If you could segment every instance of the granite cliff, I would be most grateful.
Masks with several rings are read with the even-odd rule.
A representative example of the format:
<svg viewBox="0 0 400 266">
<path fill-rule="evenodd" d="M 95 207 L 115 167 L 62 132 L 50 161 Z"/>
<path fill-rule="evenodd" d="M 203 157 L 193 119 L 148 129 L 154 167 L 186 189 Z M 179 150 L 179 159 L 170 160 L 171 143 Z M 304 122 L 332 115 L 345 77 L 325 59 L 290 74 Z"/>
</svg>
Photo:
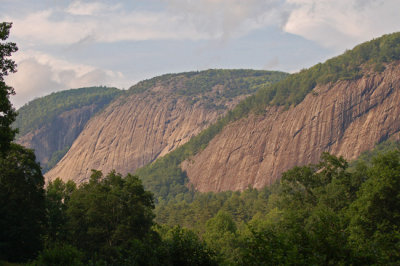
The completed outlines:
<svg viewBox="0 0 400 266">
<path fill-rule="evenodd" d="M 90 120 L 68 152 L 56 166 L 45 175 L 46 179 L 52 179 L 59 177 L 65 180 L 73 180 L 79 183 L 87 179 L 93 169 L 101 170 L 106 173 L 114 169 L 118 172 L 124 174 L 134 171 L 138 168 L 175 149 L 206 128 L 238 103 L 242 99 L 257 90 L 257 84 L 264 84 L 277 81 L 283 78 L 286 74 L 279 72 L 236 70 L 208 70 L 208 71 L 166 75 L 142 82 L 133 87 L 126 93 L 107 106 L 104 111 Z"/>
<path fill-rule="evenodd" d="M 34 100 L 19 109 L 17 119 L 13 125 L 18 128 L 20 133 L 17 139 L 17 143 L 29 148 L 34 149 L 37 160 L 41 163 L 42 171 L 45 172 L 53 166 L 66 153 L 91 117 L 100 111 L 116 97 L 121 91 L 115 88 L 99 87 L 90 87 L 86 88 L 74 89 L 54 93 Z"/>
<path fill-rule="evenodd" d="M 274 182 L 285 171 L 295 166 L 318 162 L 322 152 L 329 152 L 336 155 L 340 155 L 347 159 L 354 159 L 363 151 L 370 149 L 377 143 L 390 137 L 399 139 L 400 125 L 400 61 L 396 61 L 386 65 L 384 72 L 377 72 L 370 69 L 363 70 L 363 76 L 354 80 L 342 80 L 316 86 L 305 98 L 300 104 L 287 108 L 280 106 L 270 106 L 266 108 L 264 115 L 257 115 L 253 114 L 227 125 L 208 145 L 203 151 L 182 163 L 182 169 L 186 172 L 191 184 L 199 191 L 211 191 L 242 190 L 250 186 L 261 188 Z"/>
</svg>

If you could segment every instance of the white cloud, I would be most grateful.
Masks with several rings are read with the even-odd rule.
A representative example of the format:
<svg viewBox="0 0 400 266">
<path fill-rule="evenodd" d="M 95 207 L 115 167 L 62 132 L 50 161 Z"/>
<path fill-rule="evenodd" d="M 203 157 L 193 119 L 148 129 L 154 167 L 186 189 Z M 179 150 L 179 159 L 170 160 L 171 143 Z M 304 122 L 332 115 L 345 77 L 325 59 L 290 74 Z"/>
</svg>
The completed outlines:
<svg viewBox="0 0 400 266">
<path fill-rule="evenodd" d="M 283 25 L 287 16 L 287 11 L 282 0 L 206 0 L 202 1 L 170 0 L 166 2 L 167 10 L 152 11 L 140 9 L 125 9 L 120 5 L 91 2 L 75 1 L 65 8 L 50 8 L 32 13 L 24 17 L 6 17 L 2 20 L 14 21 L 13 35 L 22 40 L 42 44 L 74 44 L 89 37 L 98 42 L 136 41 L 147 40 L 189 40 L 212 39 L 227 39 L 243 35 L 255 29 L 268 25 L 278 24 Z"/>
<path fill-rule="evenodd" d="M 18 108 L 28 101 L 34 98 L 43 96 L 52 92 L 66 89 L 100 85 L 115 86 L 127 83 L 122 73 L 109 70 L 100 69 L 92 66 L 73 63 L 60 59 L 51 56 L 46 54 L 34 51 L 29 51 L 26 53 L 19 53 L 15 55 L 13 59 L 18 63 L 18 71 L 6 77 L 6 82 L 16 90 L 16 95 L 11 97 L 13 104 Z"/>
<path fill-rule="evenodd" d="M 94 41 L 108 43 L 122 41 L 161 40 L 170 39 L 186 39 L 197 40 L 207 38 L 205 34 L 200 34 L 190 25 L 186 24 L 178 17 L 165 12 L 135 11 L 125 11 L 114 6 L 107 6 L 103 4 L 84 4 L 77 2 L 64 10 L 52 9 L 52 8 L 32 13 L 25 17 L 10 17 L 6 16 L 1 20 L 8 21 L 13 21 L 13 36 L 27 43 L 52 45 L 57 44 L 64 45 L 77 43 L 90 37 Z M 84 9 L 88 5 L 88 10 Z"/>
<path fill-rule="evenodd" d="M 74 43 L 90 35 L 93 29 L 92 23 L 86 23 L 86 25 L 77 20 L 52 20 L 51 18 L 54 14 L 54 10 L 47 10 L 36 12 L 22 18 L 7 18 L 2 20 L 9 21 L 13 21 L 12 35 L 25 43 L 32 44 L 67 44 Z"/>
<path fill-rule="evenodd" d="M 350 48 L 357 44 L 385 34 L 400 30 L 400 21 L 398 18 L 399 4 L 398 0 L 387 0 L 383 1 L 375 0 L 337 0 L 333 1 L 327 0 L 287 0 L 288 4 L 292 5 L 293 9 L 285 26 L 284 30 L 290 33 L 296 34 L 317 42 L 325 46 L 338 51 Z"/>
<path fill-rule="evenodd" d="M 201 40 L 220 39 L 225 40 L 242 36 L 253 30 L 269 26 L 280 26 L 284 31 L 298 35 L 317 42 L 327 47 L 339 50 L 386 33 L 400 30 L 400 22 L 398 18 L 399 0 L 257 0 L 155 0 L 151 2 L 163 3 L 166 8 L 152 9 L 135 9 L 135 2 L 129 3 L 100 2 L 74 1 L 68 6 L 63 8 L 54 6 L 44 10 L 38 11 L 24 17 L 15 17 L 3 16 L 2 20 L 9 21 L 14 21 L 13 35 L 24 41 L 34 44 L 61 45 L 78 43 L 89 38 L 94 42 L 104 42 L 109 43 L 122 41 L 163 40 Z"/>
<path fill-rule="evenodd" d="M 267 25 L 282 25 L 286 22 L 287 14 L 286 6 L 282 0 L 249 0 L 245 1 L 239 0 L 207 0 L 199 1 L 177 0 L 165 0 L 171 12 L 180 16 L 185 23 L 192 24 L 198 32 L 206 33 L 209 37 L 227 39 L 243 35 L 255 29 L 261 28 Z"/>
<path fill-rule="evenodd" d="M 95 15 L 101 13 L 105 11 L 110 11 L 110 6 L 108 6 L 102 3 L 96 2 L 89 3 L 91 2 L 74 1 L 66 8 L 66 12 L 73 15 L 87 15 L 85 16 L 91 15 Z M 119 5 L 118 5 L 111 7 L 111 11 L 112 10 L 118 9 Z"/>
</svg>

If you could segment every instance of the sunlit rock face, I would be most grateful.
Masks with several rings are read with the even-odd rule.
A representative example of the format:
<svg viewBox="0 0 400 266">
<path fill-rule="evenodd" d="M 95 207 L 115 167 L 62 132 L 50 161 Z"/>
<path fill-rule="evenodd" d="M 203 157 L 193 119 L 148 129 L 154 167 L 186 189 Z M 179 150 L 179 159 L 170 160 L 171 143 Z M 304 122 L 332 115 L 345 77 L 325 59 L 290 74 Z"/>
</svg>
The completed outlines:
<svg viewBox="0 0 400 266">
<path fill-rule="evenodd" d="M 191 183 L 198 191 L 213 191 L 242 190 L 250 186 L 259 188 L 272 183 L 279 178 L 283 172 L 295 166 L 318 162 L 322 152 L 326 151 L 336 155 L 340 155 L 347 159 L 354 159 L 362 152 L 371 148 L 378 142 L 390 137 L 399 139 L 400 125 L 400 62 L 394 62 L 386 67 L 385 71 L 381 73 L 367 71 L 362 78 L 352 81 L 339 81 L 333 84 L 318 86 L 297 106 L 286 109 L 282 107 L 269 107 L 263 116 L 252 115 L 230 124 L 211 141 L 206 149 L 183 163 L 182 167 L 186 172 Z"/>
</svg>

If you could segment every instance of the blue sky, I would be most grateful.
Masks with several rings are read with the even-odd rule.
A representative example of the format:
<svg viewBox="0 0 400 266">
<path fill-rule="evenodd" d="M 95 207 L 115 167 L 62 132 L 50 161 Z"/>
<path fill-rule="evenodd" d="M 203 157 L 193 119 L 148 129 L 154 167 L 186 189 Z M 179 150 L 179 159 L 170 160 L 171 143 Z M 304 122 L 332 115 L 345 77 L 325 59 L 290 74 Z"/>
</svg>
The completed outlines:
<svg viewBox="0 0 400 266">
<path fill-rule="evenodd" d="M 18 72 L 7 77 L 6 82 L 14 87 L 17 95 L 11 97 L 15 106 L 19 107 L 33 99 L 56 91 L 87 86 L 104 85 L 127 89 L 138 81 L 162 74 L 213 68 L 247 68 L 295 72 L 337 55 L 359 43 L 400 30 L 400 0 L 394 0 L 167 0 L 95 1 L 37 0 L 33 1 L 11 0 L 0 0 L 0 20 L 14 22 L 9 40 L 17 43 L 19 50 L 13 57 L 18 64 Z"/>
</svg>

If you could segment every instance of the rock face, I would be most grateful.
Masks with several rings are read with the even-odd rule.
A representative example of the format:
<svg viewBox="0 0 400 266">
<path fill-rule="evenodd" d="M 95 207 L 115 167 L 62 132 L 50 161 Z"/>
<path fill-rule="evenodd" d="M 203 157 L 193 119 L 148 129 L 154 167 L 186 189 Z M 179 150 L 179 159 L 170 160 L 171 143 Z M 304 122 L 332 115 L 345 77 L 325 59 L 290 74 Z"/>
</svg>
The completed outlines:
<svg viewBox="0 0 400 266">
<path fill-rule="evenodd" d="M 165 154 L 188 141 L 193 136 L 197 134 L 242 99 L 244 94 L 228 100 L 221 100 L 217 103 L 220 108 L 213 108 L 207 107 L 206 102 L 200 99 L 193 103 L 189 97 L 177 96 L 172 85 L 155 85 L 146 91 L 122 96 L 113 102 L 100 114 L 91 119 L 63 159 L 51 170 L 45 175 L 46 179 L 53 179 L 59 177 L 65 180 L 73 180 L 79 183 L 85 181 L 90 175 L 92 169 L 97 169 L 107 173 L 114 169 L 118 172 L 124 174 L 131 172 Z M 209 97 L 225 88 L 218 85 L 208 94 Z"/>
<path fill-rule="evenodd" d="M 30 132 L 18 138 L 17 142 L 24 146 L 35 150 L 36 159 L 43 165 L 48 163 L 52 154 L 57 151 L 62 150 L 71 146 L 73 142 L 83 129 L 88 120 L 99 110 L 99 106 L 93 104 L 88 106 L 84 106 L 80 108 L 76 108 L 62 113 L 55 118 L 51 123 L 46 124 L 40 128 Z"/>
<path fill-rule="evenodd" d="M 191 184 L 198 190 L 203 192 L 208 191 L 242 190 L 250 186 L 260 188 L 273 182 L 280 177 L 282 173 L 296 165 L 301 165 L 318 162 L 322 152 L 326 151 L 336 155 L 340 155 L 347 159 L 354 159 L 363 151 L 370 149 L 377 143 L 389 137 L 399 137 L 400 125 L 400 63 L 396 62 L 387 66 L 383 73 L 366 72 L 362 78 L 352 81 L 339 81 L 333 84 L 318 86 L 298 105 L 287 110 L 282 107 L 269 107 L 263 116 L 252 115 L 230 124 L 210 142 L 206 149 L 182 164 L 182 168 L 186 171 Z"/>
<path fill-rule="evenodd" d="M 66 90 L 52 93 L 46 96 L 35 99 L 18 109 L 18 115 L 12 127 L 18 128 L 20 133 L 17 140 L 18 143 L 35 151 L 36 158 L 41 164 L 44 173 L 58 162 L 71 146 L 73 142 L 83 129 L 90 118 L 100 111 L 116 97 L 122 92 L 115 88 L 103 87 L 88 87 Z"/>
</svg>

